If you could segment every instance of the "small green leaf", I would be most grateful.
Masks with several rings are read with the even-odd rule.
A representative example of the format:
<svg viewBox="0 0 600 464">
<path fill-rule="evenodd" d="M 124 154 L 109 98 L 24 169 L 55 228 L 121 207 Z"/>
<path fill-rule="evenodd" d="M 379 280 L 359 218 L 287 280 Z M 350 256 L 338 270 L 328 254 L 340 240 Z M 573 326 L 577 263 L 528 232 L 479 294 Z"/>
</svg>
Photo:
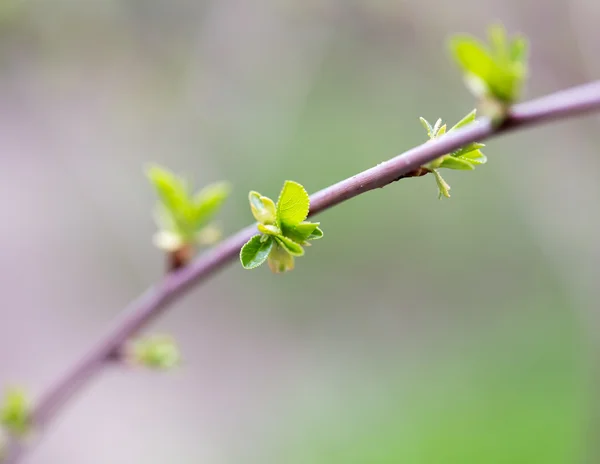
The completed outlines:
<svg viewBox="0 0 600 464">
<path fill-rule="evenodd" d="M 472 74 L 487 82 L 489 77 L 497 67 L 493 60 L 489 52 L 483 44 L 473 37 L 465 35 L 460 35 L 451 39 L 450 46 L 456 60 L 466 73 Z"/>
<path fill-rule="evenodd" d="M 277 242 L 273 247 L 268 257 L 268 263 L 269 267 L 273 273 L 281 273 L 293 270 L 294 268 L 294 257 L 283 248 Z"/>
<path fill-rule="evenodd" d="M 509 49 L 507 39 L 506 32 L 503 26 L 499 24 L 494 24 L 488 28 L 488 35 L 492 51 L 493 54 L 500 63 L 505 64 L 509 64 L 510 60 Z"/>
<path fill-rule="evenodd" d="M 249 200 L 253 216 L 259 223 L 267 225 L 272 225 L 276 224 L 277 218 L 277 210 L 273 201 L 269 198 L 261 195 L 258 192 L 252 191 L 249 194 Z"/>
<path fill-rule="evenodd" d="M 443 196 L 447 198 L 450 198 L 450 194 L 449 192 L 451 188 L 450 187 L 445 181 L 442 177 L 437 170 L 432 171 L 435 177 L 438 188 L 438 198 L 442 199 L 442 195 Z"/>
<path fill-rule="evenodd" d="M 277 215 L 278 225 L 284 224 L 289 227 L 295 226 L 306 219 L 308 215 L 310 201 L 309 196 L 303 186 L 298 183 L 291 181 L 286 181 L 278 199 L 277 206 Z"/>
<path fill-rule="evenodd" d="M 133 343 L 132 353 L 133 359 L 135 363 L 151 369 L 164 370 L 171 369 L 179 364 L 181 357 L 179 349 L 172 337 L 165 335 L 155 335 L 147 337 L 141 338 Z"/>
<path fill-rule="evenodd" d="M 268 257 L 273 247 L 274 243 L 271 237 L 263 241 L 260 235 L 255 235 L 243 246 L 240 252 L 240 260 L 244 269 L 253 269 L 261 265 Z"/>
<path fill-rule="evenodd" d="M 527 60 L 528 46 L 527 40 L 523 37 L 517 37 L 513 39 L 510 48 L 510 59 L 514 62 L 526 63 Z"/>
<path fill-rule="evenodd" d="M 157 165 L 151 165 L 147 171 L 147 176 L 155 188 L 161 204 L 162 208 L 158 214 L 162 223 L 169 222 L 171 226 L 181 232 L 186 228 L 187 216 L 191 207 L 186 186 L 183 180 L 179 178 L 168 170 Z"/>
<path fill-rule="evenodd" d="M 439 128 L 436 133 L 436 137 L 440 137 L 446 133 L 446 127 L 448 127 L 444 124 L 443 126 L 439 127 Z"/>
<path fill-rule="evenodd" d="M 463 156 L 468 153 L 479 150 L 481 148 L 485 147 L 485 145 L 480 143 L 471 143 L 465 146 L 460 148 L 452 153 L 452 156 L 458 157 Z"/>
<path fill-rule="evenodd" d="M 323 237 L 323 232 L 318 226 L 308 238 L 307 240 L 315 240 L 319 239 Z"/>
<path fill-rule="evenodd" d="M 465 154 L 460 156 L 461 159 L 465 159 L 468 162 L 472 164 L 479 165 L 485 164 L 487 161 L 487 157 L 479 150 L 475 150 L 468 152 Z"/>
<path fill-rule="evenodd" d="M 434 138 L 438 133 L 440 129 L 442 123 L 442 119 L 440 118 L 438 118 L 433 128 L 433 134 Z"/>
<path fill-rule="evenodd" d="M 13 387 L 6 389 L 2 403 L 0 407 L 0 422 L 7 430 L 16 435 L 21 436 L 28 432 L 30 428 L 30 423 L 31 409 L 30 403 L 23 389 Z"/>
<path fill-rule="evenodd" d="M 476 120 L 476 109 L 473 109 L 471 112 L 464 117 L 449 130 L 448 132 L 452 132 L 454 130 L 458 129 L 471 123 Z"/>
<path fill-rule="evenodd" d="M 192 222 L 195 227 L 198 228 L 210 220 L 221 207 L 223 203 L 229 195 L 231 189 L 228 183 L 222 182 L 208 185 L 195 194 L 193 198 L 193 213 Z"/>
<path fill-rule="evenodd" d="M 488 29 L 490 49 L 472 37 L 462 35 L 454 37 L 450 42 L 450 48 L 456 60 L 464 72 L 466 82 L 472 93 L 484 101 L 491 98 L 504 105 L 496 108 L 503 110 L 501 116 L 495 115 L 496 118 L 504 119 L 506 115 L 507 106 L 518 99 L 527 73 L 527 42 L 521 36 L 508 41 L 503 25 L 494 25 Z"/>
<path fill-rule="evenodd" d="M 301 243 L 308 239 L 308 238 L 314 231 L 318 227 L 319 223 L 303 222 L 293 227 L 283 227 L 282 231 L 284 236 L 290 238 L 298 243 Z"/>
<path fill-rule="evenodd" d="M 457 157 L 450 156 L 446 156 L 443 160 L 439 167 L 444 168 L 458 170 L 473 170 L 474 166 L 467 161 Z"/>
<path fill-rule="evenodd" d="M 259 223 L 257 226 L 258 230 L 263 234 L 276 236 L 281 235 L 281 231 L 277 226 L 273 225 L 264 225 Z"/>
<path fill-rule="evenodd" d="M 207 237 L 202 236 L 202 228 L 218 210 L 229 194 L 230 188 L 227 183 L 216 183 L 209 185 L 198 192 L 192 197 L 184 180 L 166 169 L 157 165 L 152 165 L 147 170 L 147 175 L 156 190 L 159 200 L 155 213 L 155 220 L 160 231 L 155 237 L 155 243 L 160 248 L 172 252 L 176 242 L 183 244 L 192 243 Z"/>
<path fill-rule="evenodd" d="M 427 120 L 422 117 L 419 118 L 423 126 L 427 132 L 428 137 L 431 139 L 434 137 L 434 132 L 433 128 Z"/>
<path fill-rule="evenodd" d="M 294 256 L 300 256 L 304 255 L 304 250 L 302 246 L 294 241 L 286 237 L 280 235 L 275 237 L 275 239 L 279 245 L 283 248 L 289 253 Z"/>
</svg>

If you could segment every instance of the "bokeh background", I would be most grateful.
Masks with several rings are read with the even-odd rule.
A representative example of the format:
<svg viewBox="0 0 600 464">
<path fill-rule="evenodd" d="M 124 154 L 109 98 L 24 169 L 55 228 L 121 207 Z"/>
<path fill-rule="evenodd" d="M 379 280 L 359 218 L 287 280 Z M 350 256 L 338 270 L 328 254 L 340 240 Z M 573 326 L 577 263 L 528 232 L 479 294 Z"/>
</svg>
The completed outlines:
<svg viewBox="0 0 600 464">
<path fill-rule="evenodd" d="M 433 177 L 408 179 L 345 203 L 319 216 L 325 234 L 288 275 L 272 275 L 266 267 L 249 273 L 236 263 L 179 301 L 148 331 L 175 334 L 184 353 L 184 366 L 165 375 L 116 367 L 107 370 L 72 402 L 26 461 L 35 464 L 227 463 L 294 464 L 558 464 L 596 462 L 600 459 L 599 354 L 600 189 L 599 118 L 586 117 L 504 136 L 487 143 L 488 164 L 472 172 L 447 172 L 453 198 L 439 202 Z M 154 193 L 142 173 L 146 163 L 157 162 L 185 175 L 197 185 L 228 179 L 235 188 L 220 217 L 227 234 L 251 222 L 246 194 L 251 188 L 275 197 L 285 179 L 294 179 L 313 192 L 426 140 L 418 116 L 455 122 L 475 106 L 447 52 L 446 41 L 451 33 L 466 32 L 482 37 L 488 24 L 501 20 L 511 32 L 525 32 L 532 44 L 531 75 L 526 94 L 527 99 L 599 77 L 600 5 L 596 0 L 465 0 L 433 3 L 414 0 L 214 0 L 1 0 L 0 7 L 0 247 L 1 265 L 0 384 L 24 384 L 34 397 L 82 354 L 127 303 L 163 275 L 164 257 L 152 246 Z"/>
</svg>

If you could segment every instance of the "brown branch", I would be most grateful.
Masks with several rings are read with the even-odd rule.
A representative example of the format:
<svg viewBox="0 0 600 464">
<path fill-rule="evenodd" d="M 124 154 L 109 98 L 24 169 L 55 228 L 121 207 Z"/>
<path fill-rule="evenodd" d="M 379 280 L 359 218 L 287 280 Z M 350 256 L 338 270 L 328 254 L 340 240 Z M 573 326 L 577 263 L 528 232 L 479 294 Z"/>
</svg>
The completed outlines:
<svg viewBox="0 0 600 464">
<path fill-rule="evenodd" d="M 165 311 L 169 305 L 191 287 L 202 282 L 213 275 L 227 264 L 237 259 L 240 248 L 257 232 L 255 224 L 243 229 L 200 256 L 187 266 L 167 276 L 130 304 L 102 337 L 69 369 L 60 376 L 40 397 L 32 412 L 32 423 L 39 433 L 48 425 L 83 386 L 102 370 L 129 339 Z M 376 188 L 381 188 L 401 178 L 418 172 L 419 167 L 468 143 L 481 141 L 505 132 L 546 122 L 600 110 L 600 80 L 559 92 L 525 103 L 515 105 L 502 125 L 495 127 L 485 118 L 433 141 L 429 141 L 376 166 L 324 189 L 312 195 L 310 215 L 317 214 L 354 197 Z M 6 462 L 12 464 L 17 463 L 28 449 L 14 440 L 10 447 Z"/>
</svg>

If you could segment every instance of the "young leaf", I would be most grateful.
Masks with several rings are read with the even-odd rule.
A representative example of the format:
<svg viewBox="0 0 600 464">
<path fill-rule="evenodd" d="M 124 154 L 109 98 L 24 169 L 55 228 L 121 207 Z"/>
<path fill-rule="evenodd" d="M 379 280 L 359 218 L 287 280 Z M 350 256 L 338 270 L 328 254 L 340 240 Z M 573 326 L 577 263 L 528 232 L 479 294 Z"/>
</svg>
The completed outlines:
<svg viewBox="0 0 600 464">
<path fill-rule="evenodd" d="M 257 192 L 252 191 L 249 194 L 249 200 L 252 213 L 255 218 L 259 223 L 267 225 L 274 225 L 277 220 L 277 210 L 275 204 L 270 198 L 262 196 Z"/>
<path fill-rule="evenodd" d="M 280 235 L 275 237 L 275 239 L 279 245 L 283 248 L 289 253 L 294 256 L 300 256 L 304 255 L 304 250 L 301 245 L 290 239 L 286 237 Z"/>
<path fill-rule="evenodd" d="M 484 147 L 485 147 L 485 145 L 480 143 L 474 142 L 462 147 L 455 151 L 451 153 L 453 155 L 451 156 L 459 157 L 464 156 L 464 155 L 473 151 L 476 151 Z"/>
<path fill-rule="evenodd" d="M 422 117 L 419 117 L 420 121 L 427 132 L 427 134 L 430 139 L 434 138 L 434 131 L 432 127 L 428 121 Z"/>
<path fill-rule="evenodd" d="M 449 130 L 448 132 L 452 132 L 453 130 L 458 129 L 471 123 L 475 121 L 476 115 L 476 109 L 473 109 L 471 112 L 464 117 Z"/>
<path fill-rule="evenodd" d="M 493 55 L 495 55 L 496 59 L 502 64 L 506 64 L 510 63 L 509 47 L 508 46 L 506 32 L 503 26 L 499 24 L 495 24 L 488 28 L 488 35 Z"/>
<path fill-rule="evenodd" d="M 278 199 L 277 206 L 277 218 L 279 227 L 283 224 L 289 227 L 296 226 L 307 218 L 309 210 L 309 196 L 303 186 L 293 181 L 286 181 Z"/>
<path fill-rule="evenodd" d="M 465 154 L 460 156 L 461 159 L 463 159 L 472 164 L 479 165 L 485 164 L 487 162 L 487 158 L 481 151 L 477 149 L 466 153 Z"/>
<path fill-rule="evenodd" d="M 323 233 L 321 229 L 318 227 L 316 227 L 314 231 L 312 233 L 307 239 L 308 240 L 314 240 L 319 239 L 323 237 Z"/>
<path fill-rule="evenodd" d="M 442 195 L 443 196 L 447 198 L 450 198 L 450 192 L 449 194 L 450 187 L 445 181 L 436 169 L 435 171 L 434 169 L 433 173 L 435 177 L 438 188 L 438 198 L 442 199 Z"/>
<path fill-rule="evenodd" d="M 0 423 L 9 431 L 17 435 L 23 435 L 30 429 L 30 403 L 23 390 L 18 388 L 10 388 L 6 390 L 0 409 Z"/>
<path fill-rule="evenodd" d="M 182 220 L 185 212 L 189 208 L 188 195 L 186 187 L 183 181 L 171 172 L 157 165 L 151 165 L 147 171 L 147 175 L 153 185 L 162 204 L 169 214 L 178 222 Z"/>
<path fill-rule="evenodd" d="M 433 131 L 434 137 L 437 136 L 438 133 L 440 129 L 442 123 L 442 119 L 440 118 L 439 117 L 435 124 L 433 128 Z"/>
<path fill-rule="evenodd" d="M 517 37 L 513 39 L 513 40 L 510 46 L 510 57 L 513 62 L 519 62 L 525 64 L 527 60 L 527 48 L 528 50 L 527 40 L 523 37 Z"/>
<path fill-rule="evenodd" d="M 308 238 L 314 231 L 318 227 L 319 223 L 303 222 L 295 226 L 291 227 L 284 226 L 282 230 L 283 235 L 293 240 L 298 243 L 301 243 L 308 239 Z"/>
<path fill-rule="evenodd" d="M 271 237 L 263 241 L 260 235 L 255 235 L 243 246 L 240 252 L 240 260 L 244 269 L 253 269 L 261 265 L 268 257 L 273 247 L 274 243 Z"/>
<path fill-rule="evenodd" d="M 269 267 L 273 273 L 281 273 L 293 270 L 294 268 L 294 257 L 283 248 L 277 243 L 275 243 L 268 257 L 268 263 Z"/>
<path fill-rule="evenodd" d="M 192 222 L 197 228 L 209 221 L 214 214 L 220 209 L 230 192 L 230 185 L 224 182 L 221 182 L 208 185 L 195 194 L 193 198 L 193 213 Z"/>
<path fill-rule="evenodd" d="M 444 168 L 458 170 L 471 170 L 475 169 L 473 165 L 467 161 L 457 157 L 447 156 L 443 158 L 441 165 L 440 163 L 440 168 Z"/>
<path fill-rule="evenodd" d="M 257 226 L 258 230 L 263 234 L 276 236 L 281 235 L 281 231 L 277 226 L 273 225 L 264 225 L 259 223 Z"/>
<path fill-rule="evenodd" d="M 475 75 L 487 83 L 491 75 L 497 67 L 492 58 L 489 52 L 483 44 L 473 37 L 464 35 L 466 36 L 457 36 L 450 40 L 450 47 L 456 60 L 463 69 L 464 72 Z"/>
</svg>

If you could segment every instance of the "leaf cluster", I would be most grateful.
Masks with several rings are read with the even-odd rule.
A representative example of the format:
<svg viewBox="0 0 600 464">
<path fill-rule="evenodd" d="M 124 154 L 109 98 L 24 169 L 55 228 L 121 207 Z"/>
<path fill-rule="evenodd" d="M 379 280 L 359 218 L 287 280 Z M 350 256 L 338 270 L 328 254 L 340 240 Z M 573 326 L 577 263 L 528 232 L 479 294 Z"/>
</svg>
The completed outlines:
<svg viewBox="0 0 600 464">
<path fill-rule="evenodd" d="M 252 213 L 258 223 L 257 227 L 260 233 L 251 238 L 242 248 L 240 252 L 240 259 L 244 269 L 253 269 L 268 261 L 269 268 L 275 273 L 280 273 L 294 269 L 294 258 L 305 254 L 304 247 L 310 245 L 309 241 L 321 238 L 324 234 L 319 227 L 319 223 L 314 223 L 305 221 L 308 216 L 310 204 L 309 196 L 303 186 L 293 181 L 286 181 L 276 204 L 270 199 L 253 190 L 249 194 L 249 200 Z"/>
<path fill-rule="evenodd" d="M 528 55 L 528 42 L 523 36 L 516 36 L 511 39 L 507 37 L 505 29 L 502 25 L 492 25 L 488 30 L 489 46 L 469 35 L 456 35 L 450 39 L 450 49 L 455 59 L 464 72 L 466 84 L 476 97 L 483 100 L 492 99 L 508 106 L 519 99 L 528 71 L 527 63 Z"/>
<path fill-rule="evenodd" d="M 487 163 L 487 158 L 480 150 L 486 145 L 476 142 L 472 142 L 448 154 L 442 156 L 424 166 L 428 170 L 434 174 L 438 188 L 439 198 L 446 197 L 450 198 L 450 187 L 445 181 L 439 173 L 439 169 L 444 168 L 458 170 L 474 170 L 476 166 Z M 425 119 L 421 116 L 420 120 L 427 133 L 430 140 L 433 140 L 453 131 L 473 123 L 476 121 L 476 110 L 473 110 L 447 131 L 446 124 L 442 124 L 442 120 L 439 118 L 433 126 Z"/>
<path fill-rule="evenodd" d="M 151 165 L 147 171 L 147 175 L 154 187 L 159 199 L 155 212 L 155 219 L 159 230 L 154 239 L 155 245 L 163 250 L 171 252 L 176 251 L 187 245 L 204 245 L 216 242 L 220 237 L 220 232 L 216 225 L 208 223 L 218 211 L 230 193 L 229 184 L 222 182 L 211 184 L 198 191 L 192 193 L 186 181 L 164 168 L 157 165 Z"/>
</svg>

